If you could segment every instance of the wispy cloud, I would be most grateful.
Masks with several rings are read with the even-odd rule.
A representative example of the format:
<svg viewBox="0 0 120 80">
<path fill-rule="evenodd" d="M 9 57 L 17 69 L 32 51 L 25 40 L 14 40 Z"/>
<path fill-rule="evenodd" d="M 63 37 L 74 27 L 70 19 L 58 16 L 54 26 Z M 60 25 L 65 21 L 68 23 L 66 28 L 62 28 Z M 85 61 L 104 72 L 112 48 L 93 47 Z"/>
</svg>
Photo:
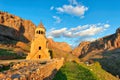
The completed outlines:
<svg viewBox="0 0 120 80">
<path fill-rule="evenodd" d="M 63 33 L 68 29 L 66 28 L 62 28 L 58 30 L 52 29 L 53 30 L 49 32 L 51 33 L 48 33 L 48 36 L 47 34 L 48 38 L 59 38 L 62 37 L 60 36 L 64 34 Z"/>
<path fill-rule="evenodd" d="M 61 22 L 61 18 L 57 16 L 53 16 L 53 17 L 56 21 L 54 22 L 59 23 Z"/>
<path fill-rule="evenodd" d="M 99 33 L 100 33 L 104 31 L 108 28 L 109 28 L 110 25 L 109 24 L 105 24 L 100 23 L 96 24 L 89 24 L 81 26 L 78 26 L 73 28 L 67 29 L 69 28 L 63 28 L 56 30 L 57 29 L 53 29 L 50 31 L 49 32 L 47 35 L 49 38 L 49 36 L 53 38 L 58 38 L 62 37 L 69 38 L 79 38 L 80 37 L 85 38 L 83 37 L 87 38 L 85 37 L 91 37 L 97 35 Z"/>
<path fill-rule="evenodd" d="M 88 9 L 89 8 L 83 5 L 77 4 L 79 3 L 75 0 L 69 0 L 70 4 L 68 5 L 64 5 L 61 7 L 57 7 L 56 10 L 61 13 L 64 13 L 72 15 L 81 17 L 82 19 L 85 13 Z"/>
<path fill-rule="evenodd" d="M 69 1 L 71 5 L 78 5 L 78 2 L 75 0 L 67 0 Z"/>
<path fill-rule="evenodd" d="M 54 8 L 54 6 L 52 6 L 51 5 L 50 10 L 53 10 Z"/>
<path fill-rule="evenodd" d="M 89 36 L 93 36 L 97 34 L 106 30 L 110 25 L 108 24 L 104 24 L 98 23 L 100 24 L 89 24 L 81 26 L 76 26 L 78 27 L 67 29 L 69 28 L 62 28 L 58 30 L 52 29 L 52 32 L 51 30 L 48 36 L 53 36 L 55 39 L 57 35 L 57 38 L 63 36 L 64 37 L 71 38 L 80 37 Z"/>
<path fill-rule="evenodd" d="M 64 38 L 68 40 L 71 40 L 71 43 L 69 43 L 74 45 L 72 46 L 75 46 L 82 41 L 91 41 L 95 40 L 95 37 L 93 37 L 100 33 L 105 31 L 106 30 L 110 27 L 110 24 L 99 23 L 97 24 L 93 24 L 81 25 L 83 26 L 80 25 L 76 27 L 71 28 L 67 28 L 55 29 L 54 28 L 50 30 L 47 34 L 47 37 L 50 38 L 58 38 L 59 39 Z"/>
</svg>

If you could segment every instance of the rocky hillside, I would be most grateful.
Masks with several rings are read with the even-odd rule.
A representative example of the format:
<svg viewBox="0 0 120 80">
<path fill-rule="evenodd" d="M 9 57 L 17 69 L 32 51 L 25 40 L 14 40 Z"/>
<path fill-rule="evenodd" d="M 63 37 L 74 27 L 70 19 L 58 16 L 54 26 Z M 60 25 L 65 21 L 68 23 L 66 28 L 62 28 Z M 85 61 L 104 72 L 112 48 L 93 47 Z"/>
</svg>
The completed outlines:
<svg viewBox="0 0 120 80">
<path fill-rule="evenodd" d="M 64 42 L 56 42 L 51 39 L 48 39 L 48 47 L 52 53 L 53 58 L 60 58 L 64 57 L 65 61 L 78 60 L 79 60 L 77 57 L 69 53 L 73 52 L 72 51 L 72 48 L 70 47 L 71 46 Z"/>
<path fill-rule="evenodd" d="M 55 48 L 63 51 L 68 53 L 72 51 L 72 48 L 70 47 L 71 46 L 64 42 L 56 42 L 51 39 L 48 39 L 48 47 L 51 49 Z"/>
<path fill-rule="evenodd" d="M 34 31 L 36 27 L 30 20 L 25 20 L 20 18 L 20 17 L 4 12 L 0 12 L 0 31 L 1 29 L 0 34 L 0 41 L 7 41 L 12 40 L 26 42 L 32 41 L 30 40 L 32 39 L 34 35 Z"/>
<path fill-rule="evenodd" d="M 112 74 L 116 76 L 117 75 L 119 75 L 120 77 L 120 68 L 119 70 L 120 64 L 120 28 L 118 28 L 114 34 L 104 37 L 92 42 L 84 42 L 80 43 L 80 45 L 73 50 L 72 53 L 77 56 L 82 60 L 80 61 L 88 61 L 90 63 L 94 63 L 92 62 L 96 61 L 100 62 L 100 64 L 104 70 L 105 69 L 108 73 L 109 72 Z"/>
<path fill-rule="evenodd" d="M 120 48 L 120 28 L 119 28 L 115 31 L 117 32 L 111 35 L 107 36 L 106 36 L 102 38 L 99 38 L 99 39 L 92 42 L 84 42 L 80 43 L 78 47 L 75 48 L 72 52 L 73 54 L 79 57 L 82 57 L 86 55 L 86 54 L 91 52 L 94 51 L 98 52 L 101 51 L 114 50 L 112 49 Z"/>
</svg>

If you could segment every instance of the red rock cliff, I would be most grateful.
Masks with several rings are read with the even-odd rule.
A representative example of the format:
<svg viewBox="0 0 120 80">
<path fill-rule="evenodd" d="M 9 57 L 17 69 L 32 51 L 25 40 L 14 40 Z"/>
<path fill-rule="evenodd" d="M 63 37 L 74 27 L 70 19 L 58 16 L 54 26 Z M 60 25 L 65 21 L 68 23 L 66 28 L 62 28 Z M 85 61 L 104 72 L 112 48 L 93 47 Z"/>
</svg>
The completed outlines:
<svg viewBox="0 0 120 80">
<path fill-rule="evenodd" d="M 34 35 L 34 31 L 36 27 L 30 20 L 24 20 L 17 16 L 4 12 L 0 12 L 0 31 L 1 29 L 0 34 L 1 37 L 0 38 L 1 41 L 4 40 L 12 39 L 20 41 L 27 42 L 31 41 L 31 39 L 32 39 Z"/>
<path fill-rule="evenodd" d="M 102 38 L 99 38 L 99 39 L 92 42 L 84 42 L 80 43 L 78 47 L 77 47 L 71 52 L 75 55 L 79 57 L 82 56 L 83 56 L 88 53 L 94 51 L 108 50 L 117 49 L 115 48 L 120 48 L 120 28 L 119 28 L 115 31 L 117 32 L 111 35 L 107 36 L 106 36 Z"/>
</svg>

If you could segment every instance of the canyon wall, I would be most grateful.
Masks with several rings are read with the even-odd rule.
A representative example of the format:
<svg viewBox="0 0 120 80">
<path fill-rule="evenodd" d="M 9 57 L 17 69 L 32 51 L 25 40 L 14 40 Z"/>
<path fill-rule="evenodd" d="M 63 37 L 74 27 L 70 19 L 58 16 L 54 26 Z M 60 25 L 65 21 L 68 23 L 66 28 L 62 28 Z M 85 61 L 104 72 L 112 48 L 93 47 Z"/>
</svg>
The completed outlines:
<svg viewBox="0 0 120 80">
<path fill-rule="evenodd" d="M 89 53 L 93 51 L 104 51 L 111 50 L 115 49 L 120 48 L 120 28 L 118 28 L 114 34 L 106 36 L 102 38 L 100 38 L 92 42 L 81 42 L 78 47 L 75 48 L 72 52 L 73 54 L 79 57 L 82 57 Z"/>
<path fill-rule="evenodd" d="M 18 41 L 27 42 L 31 41 L 34 36 L 34 32 L 36 27 L 30 20 L 25 20 L 17 16 L 10 14 L 6 12 L 0 12 L 0 31 L 1 29 L 0 34 L 0 41 L 8 41 L 13 40 Z"/>
</svg>

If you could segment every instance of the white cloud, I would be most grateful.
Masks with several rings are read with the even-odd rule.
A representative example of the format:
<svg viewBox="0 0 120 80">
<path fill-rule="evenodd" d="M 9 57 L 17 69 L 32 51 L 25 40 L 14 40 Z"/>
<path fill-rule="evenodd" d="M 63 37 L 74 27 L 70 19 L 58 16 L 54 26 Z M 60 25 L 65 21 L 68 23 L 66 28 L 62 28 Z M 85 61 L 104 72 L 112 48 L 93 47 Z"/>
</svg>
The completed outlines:
<svg viewBox="0 0 120 80">
<path fill-rule="evenodd" d="M 70 31 L 72 31 L 83 30 L 89 27 L 89 25 L 84 25 L 82 26 L 78 26 L 74 28 L 71 28 Z"/>
<path fill-rule="evenodd" d="M 55 38 L 60 38 L 62 36 L 60 35 L 64 35 L 63 34 L 66 30 L 68 28 L 61 28 L 63 29 L 55 30 L 50 31 L 50 33 L 48 33 L 48 37 Z"/>
<path fill-rule="evenodd" d="M 61 22 L 61 18 L 57 16 L 53 16 L 53 17 L 56 21 L 56 23 L 60 23 Z"/>
<path fill-rule="evenodd" d="M 75 0 L 69 0 L 70 4 L 73 5 L 78 5 L 78 2 Z"/>
<path fill-rule="evenodd" d="M 81 26 L 76 26 L 78 27 L 68 29 L 66 28 L 62 28 L 58 30 L 53 29 L 50 31 L 49 32 L 51 33 L 48 33 L 48 36 L 52 36 L 54 38 L 60 38 L 61 36 L 67 38 L 73 38 L 82 37 L 86 37 L 87 35 L 87 37 L 96 35 L 101 32 L 105 31 L 108 27 L 108 25 L 111 26 L 108 24 L 103 24 L 99 23 L 97 24 L 89 24 Z"/>
<path fill-rule="evenodd" d="M 99 35 L 99 33 L 103 32 L 109 28 L 110 26 L 110 24 L 99 23 L 97 24 L 93 24 L 81 25 L 83 26 L 80 25 L 76 27 L 68 28 L 55 29 L 53 28 L 47 33 L 47 37 L 49 38 L 60 39 L 62 40 L 64 37 L 65 40 L 69 40 L 69 43 L 73 45 L 74 46 L 78 45 L 78 43 L 80 43 L 82 41 L 93 41 L 97 38 L 94 37 L 97 35 Z"/>
<path fill-rule="evenodd" d="M 83 17 L 83 16 L 86 10 L 87 12 L 88 9 L 89 8 L 82 5 L 74 5 L 76 6 L 70 5 L 64 5 L 61 7 L 56 8 L 57 11 L 63 13 L 65 13 L 77 16 Z"/>
<path fill-rule="evenodd" d="M 53 36 L 49 36 L 46 38 L 53 38 Z"/>
<path fill-rule="evenodd" d="M 60 7 L 57 7 L 56 10 L 61 13 L 64 13 L 72 15 L 82 17 L 80 18 L 84 18 L 84 15 L 85 13 L 88 9 L 89 8 L 83 5 L 81 5 L 75 0 L 68 0 L 70 4 L 66 5 L 66 4 Z"/>
<path fill-rule="evenodd" d="M 54 6 L 52 6 L 51 5 L 50 10 L 53 10 L 54 8 Z"/>
<path fill-rule="evenodd" d="M 111 26 L 109 24 L 105 24 L 104 27 L 109 28 Z"/>
<path fill-rule="evenodd" d="M 90 27 L 88 29 L 78 32 L 75 33 L 76 36 L 92 36 L 103 31 L 105 29 L 104 24 L 102 28 L 102 26 L 99 26 L 95 24 L 96 25 L 87 25 Z"/>
</svg>

